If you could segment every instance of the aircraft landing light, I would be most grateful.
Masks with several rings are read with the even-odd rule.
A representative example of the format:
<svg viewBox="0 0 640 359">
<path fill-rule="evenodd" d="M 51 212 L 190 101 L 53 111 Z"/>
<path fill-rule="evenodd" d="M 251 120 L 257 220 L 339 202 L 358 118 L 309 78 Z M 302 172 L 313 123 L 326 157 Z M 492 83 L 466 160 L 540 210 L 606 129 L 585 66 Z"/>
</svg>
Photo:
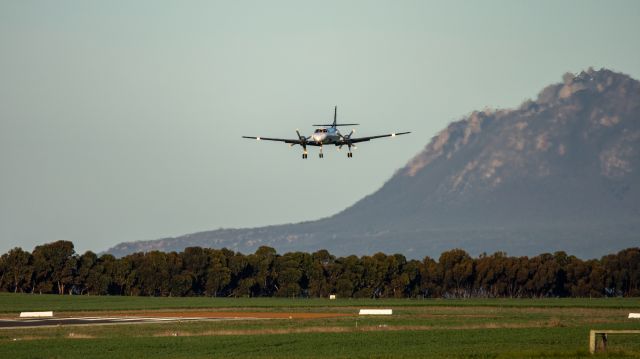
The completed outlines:
<svg viewBox="0 0 640 359">
<path fill-rule="evenodd" d="M 259 141 L 262 139 L 259 137 L 258 137 L 255 139 Z"/>
</svg>

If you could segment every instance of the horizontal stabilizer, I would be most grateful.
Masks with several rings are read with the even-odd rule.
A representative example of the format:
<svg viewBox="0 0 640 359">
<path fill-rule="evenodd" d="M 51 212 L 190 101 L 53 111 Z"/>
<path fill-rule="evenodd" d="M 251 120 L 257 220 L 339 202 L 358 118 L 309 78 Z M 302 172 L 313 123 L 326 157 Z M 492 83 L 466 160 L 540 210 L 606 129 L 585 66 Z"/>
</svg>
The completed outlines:
<svg viewBox="0 0 640 359">
<path fill-rule="evenodd" d="M 315 124 L 311 126 L 321 127 L 325 127 L 340 126 L 356 126 L 360 124 L 334 124 Z"/>
</svg>

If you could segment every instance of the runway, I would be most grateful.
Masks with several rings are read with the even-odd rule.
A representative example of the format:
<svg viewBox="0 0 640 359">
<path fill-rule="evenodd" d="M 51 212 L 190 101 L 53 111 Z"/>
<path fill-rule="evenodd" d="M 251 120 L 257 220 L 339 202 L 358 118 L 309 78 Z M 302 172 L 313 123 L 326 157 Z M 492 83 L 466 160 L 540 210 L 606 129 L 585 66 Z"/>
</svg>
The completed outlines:
<svg viewBox="0 0 640 359">
<path fill-rule="evenodd" d="M 98 313 L 84 313 L 92 316 L 84 316 L 74 317 L 66 313 L 59 317 L 37 318 L 0 318 L 0 330 L 5 329 L 33 328 L 44 327 L 73 326 L 107 325 L 180 322 L 189 321 L 220 321 L 243 320 L 294 319 L 321 319 L 354 315 L 345 313 L 275 312 L 252 312 L 230 311 L 133 311 L 131 312 L 110 313 L 102 316 Z"/>
<path fill-rule="evenodd" d="M 29 328 L 46 327 L 69 326 L 109 325 L 128 324 L 157 323 L 188 321 L 211 321 L 259 319 L 262 318 L 249 318 L 209 317 L 205 318 L 201 317 L 69 317 L 65 318 L 40 318 L 18 319 L 0 319 L 0 329 L 10 329 Z"/>
</svg>

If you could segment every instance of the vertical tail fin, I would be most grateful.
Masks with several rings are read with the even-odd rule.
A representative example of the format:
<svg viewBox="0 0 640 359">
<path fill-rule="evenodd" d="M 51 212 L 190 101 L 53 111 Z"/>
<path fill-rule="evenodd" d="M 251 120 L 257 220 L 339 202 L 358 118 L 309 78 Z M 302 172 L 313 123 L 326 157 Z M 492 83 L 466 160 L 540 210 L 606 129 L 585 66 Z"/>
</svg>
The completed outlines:
<svg viewBox="0 0 640 359">
<path fill-rule="evenodd" d="M 332 127 L 336 127 L 337 123 L 337 106 L 338 105 L 334 106 L 334 118 L 333 122 Z"/>
<path fill-rule="evenodd" d="M 354 123 L 344 124 L 338 124 L 337 121 L 337 104 L 334 108 L 334 118 L 332 124 L 313 124 L 313 126 L 324 127 L 331 127 L 335 128 L 339 126 L 352 126 L 359 125 Z"/>
</svg>

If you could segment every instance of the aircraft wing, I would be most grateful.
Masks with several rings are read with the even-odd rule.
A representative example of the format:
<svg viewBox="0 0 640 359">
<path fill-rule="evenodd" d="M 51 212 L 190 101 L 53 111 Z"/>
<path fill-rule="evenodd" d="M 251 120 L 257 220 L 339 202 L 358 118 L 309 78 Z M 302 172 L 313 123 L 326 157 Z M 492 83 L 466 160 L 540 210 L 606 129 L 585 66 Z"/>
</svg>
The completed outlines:
<svg viewBox="0 0 640 359">
<path fill-rule="evenodd" d="M 253 139 L 260 141 L 262 140 L 271 141 L 284 142 L 284 143 L 301 145 L 302 141 L 299 139 L 281 139 L 277 138 L 259 137 L 246 136 L 242 136 L 242 138 Z M 307 140 L 306 143 L 307 146 L 318 146 L 318 144 L 314 141 Z"/>
<path fill-rule="evenodd" d="M 394 133 L 381 135 L 364 137 L 354 138 L 350 138 L 348 142 L 355 143 L 369 141 L 373 139 L 381 138 L 386 137 L 394 137 L 400 135 L 408 134 L 412 132 L 400 132 L 398 133 Z"/>
</svg>

